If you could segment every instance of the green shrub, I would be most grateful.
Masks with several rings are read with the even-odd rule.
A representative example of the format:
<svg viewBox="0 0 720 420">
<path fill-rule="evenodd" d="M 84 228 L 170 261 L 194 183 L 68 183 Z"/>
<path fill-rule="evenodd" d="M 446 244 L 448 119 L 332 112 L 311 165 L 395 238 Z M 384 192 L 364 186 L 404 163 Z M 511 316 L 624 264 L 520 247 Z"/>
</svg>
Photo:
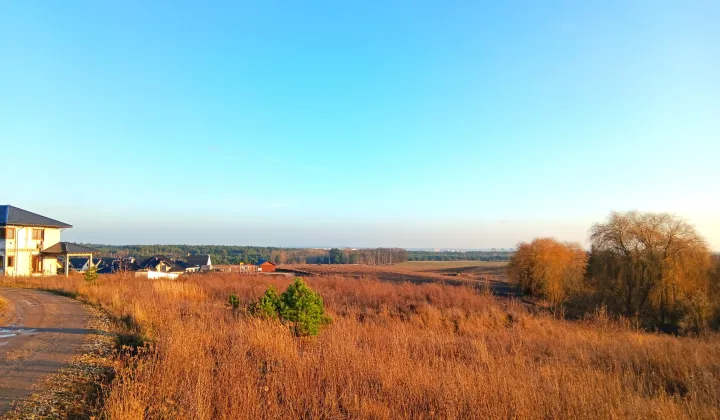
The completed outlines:
<svg viewBox="0 0 720 420">
<path fill-rule="evenodd" d="M 88 283 L 94 283 L 98 280 L 97 268 L 93 266 L 90 266 L 84 275 L 85 279 Z"/>
<path fill-rule="evenodd" d="M 237 310 L 238 309 L 240 304 L 240 300 L 238 296 L 234 294 L 230 294 L 232 295 L 229 295 L 228 302 L 229 304 L 233 310 Z"/>
<path fill-rule="evenodd" d="M 280 297 L 280 316 L 283 321 L 290 323 L 296 336 L 317 335 L 321 327 L 329 323 L 330 319 L 325 313 L 323 300 L 320 296 L 304 283 L 301 278 L 296 278 L 295 280 Z"/>
<path fill-rule="evenodd" d="M 251 306 L 250 313 L 261 318 L 272 319 L 277 319 L 279 310 L 280 300 L 276 288 L 272 285 L 270 285 L 261 298 Z"/>
<path fill-rule="evenodd" d="M 300 278 L 296 278 L 294 282 L 279 297 L 275 288 L 271 285 L 260 299 L 250 307 L 250 313 L 259 317 L 275 319 L 279 318 L 284 323 L 290 325 L 293 332 L 296 336 L 313 336 L 318 334 L 321 328 L 331 322 L 330 318 L 326 315 L 322 298 L 314 291 Z"/>
</svg>

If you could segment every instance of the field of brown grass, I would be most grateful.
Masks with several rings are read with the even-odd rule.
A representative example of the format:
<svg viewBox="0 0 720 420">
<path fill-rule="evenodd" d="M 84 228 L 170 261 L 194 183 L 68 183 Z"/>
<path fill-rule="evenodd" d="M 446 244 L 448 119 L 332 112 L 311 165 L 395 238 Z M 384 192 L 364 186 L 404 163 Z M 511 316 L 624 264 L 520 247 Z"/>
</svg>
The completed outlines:
<svg viewBox="0 0 720 420">
<path fill-rule="evenodd" d="M 478 261 L 470 260 L 458 260 L 456 261 L 408 261 L 393 265 L 395 268 L 407 271 L 440 271 L 459 270 L 464 271 L 468 270 L 498 267 L 507 267 L 507 262 Z"/>
<path fill-rule="evenodd" d="M 255 319 L 229 309 L 225 302 L 232 292 L 245 304 L 257 299 L 271 282 L 283 291 L 292 278 L 262 276 L 206 275 L 175 281 L 102 276 L 96 285 L 87 284 L 81 277 L 24 279 L 22 286 L 47 288 L 77 295 L 122 319 L 132 335 L 145 337 L 154 343 L 138 352 L 130 348 L 118 362 L 117 375 L 106 397 L 105 416 L 112 419 L 179 418 L 208 419 L 266 418 L 454 418 L 720 418 L 720 340 L 715 336 L 684 338 L 644 333 L 608 319 L 603 313 L 584 321 L 571 322 L 529 312 L 528 308 L 509 299 L 499 300 L 472 287 L 433 283 L 413 284 L 332 276 L 307 278 L 308 284 L 320 293 L 334 322 L 316 338 L 294 338 L 286 327 L 274 321 Z M 0 284 L 9 284 L 13 279 L 3 278 Z"/>
<path fill-rule="evenodd" d="M 356 278 L 376 279 L 385 281 L 422 283 L 429 282 L 448 282 L 455 284 L 462 282 L 475 283 L 483 281 L 504 281 L 507 262 L 459 261 L 409 261 L 404 263 L 389 265 L 375 265 L 353 264 L 335 265 L 321 264 L 297 264 L 281 265 L 279 270 L 295 272 L 300 275 L 321 276 L 342 276 Z"/>
<path fill-rule="evenodd" d="M 301 276 L 340 276 L 355 279 L 376 279 L 395 282 L 411 282 L 416 283 L 439 282 L 450 279 L 438 273 L 427 273 L 396 269 L 392 266 L 367 265 L 357 264 L 334 265 L 296 264 L 291 265 L 283 265 L 279 266 L 279 270 L 284 271 L 290 271 Z"/>
<path fill-rule="evenodd" d="M 506 282 L 506 272 L 507 262 L 459 261 L 409 261 L 404 263 L 389 265 L 341 264 L 335 265 L 321 264 L 292 264 L 279 266 L 280 271 L 291 272 L 301 276 L 342 276 L 347 278 L 379 280 L 392 282 L 433 283 L 478 286 L 489 289 L 496 295 L 515 295 L 515 290 Z"/>
</svg>

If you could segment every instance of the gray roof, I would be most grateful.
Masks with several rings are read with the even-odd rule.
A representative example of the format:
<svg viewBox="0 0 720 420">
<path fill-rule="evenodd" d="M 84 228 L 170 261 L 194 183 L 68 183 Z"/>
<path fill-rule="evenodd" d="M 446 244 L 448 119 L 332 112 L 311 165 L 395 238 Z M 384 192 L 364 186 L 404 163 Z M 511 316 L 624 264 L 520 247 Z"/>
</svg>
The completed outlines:
<svg viewBox="0 0 720 420">
<path fill-rule="evenodd" d="M 84 267 L 88 260 L 88 257 L 70 257 L 69 259 L 72 267 L 78 270 Z M 95 257 L 93 257 L 93 263 L 95 266 L 99 266 L 103 261 L 103 259 Z"/>
<path fill-rule="evenodd" d="M 188 255 L 185 259 L 185 260 L 189 265 L 194 266 L 199 266 L 208 265 L 208 261 L 210 260 L 210 255 L 204 254 L 206 255 Z"/>
<path fill-rule="evenodd" d="M 100 253 L 100 251 L 81 245 L 73 243 L 67 242 L 60 242 L 42 251 L 43 253 L 48 254 L 96 254 Z"/>
<path fill-rule="evenodd" d="M 0 226 L 24 226 L 43 227 L 66 228 L 73 228 L 69 224 L 34 213 L 9 205 L 0 205 Z"/>
<path fill-rule="evenodd" d="M 200 266 L 196 264 L 192 264 L 188 262 L 181 260 L 177 260 L 173 262 L 180 267 L 185 268 L 183 269 L 194 268 L 199 268 Z"/>
<path fill-rule="evenodd" d="M 148 270 L 152 271 L 157 269 L 157 267 L 160 263 L 164 263 L 166 265 L 170 268 L 169 272 L 174 273 L 184 273 L 186 269 L 185 267 L 173 261 L 165 256 L 161 255 L 155 255 L 155 256 L 136 262 L 139 268 Z"/>
</svg>

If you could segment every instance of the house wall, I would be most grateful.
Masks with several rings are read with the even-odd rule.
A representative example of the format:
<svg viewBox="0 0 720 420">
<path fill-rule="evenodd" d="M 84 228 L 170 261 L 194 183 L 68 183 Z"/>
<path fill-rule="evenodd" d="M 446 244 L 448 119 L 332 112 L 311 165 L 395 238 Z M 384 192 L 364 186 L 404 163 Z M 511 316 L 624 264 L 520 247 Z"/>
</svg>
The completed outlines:
<svg viewBox="0 0 720 420">
<path fill-rule="evenodd" d="M 154 271 L 142 271 L 140 272 L 136 272 L 135 275 L 137 277 L 146 277 L 149 279 L 167 278 L 172 279 L 176 279 L 179 277 L 179 273 L 173 273 Z"/>
<path fill-rule="evenodd" d="M 275 266 L 272 264 L 266 262 L 260 265 L 260 271 L 265 272 L 274 272 L 275 270 Z"/>
<path fill-rule="evenodd" d="M 0 239 L 0 275 L 4 275 L 7 261 L 6 258 L 6 254 L 5 250 L 6 246 L 6 240 L 2 239 Z"/>
<path fill-rule="evenodd" d="M 32 255 L 39 255 L 42 250 L 59 242 L 61 230 L 56 228 L 40 228 L 44 230 L 44 240 L 32 240 L 32 227 L 7 226 L 15 229 L 15 239 L 8 239 L 1 241 L 0 254 L 4 255 L 4 265 L 5 269 L 3 274 L 8 275 L 28 276 L 33 275 L 32 270 Z M 43 275 L 52 275 L 56 274 L 56 266 L 54 258 L 45 258 L 43 261 Z M 7 267 L 7 260 L 9 256 L 15 256 L 14 268 Z"/>
<path fill-rule="evenodd" d="M 57 275 L 57 266 L 58 262 L 56 257 L 47 257 L 43 259 L 43 275 L 45 275 L 52 276 Z"/>
</svg>

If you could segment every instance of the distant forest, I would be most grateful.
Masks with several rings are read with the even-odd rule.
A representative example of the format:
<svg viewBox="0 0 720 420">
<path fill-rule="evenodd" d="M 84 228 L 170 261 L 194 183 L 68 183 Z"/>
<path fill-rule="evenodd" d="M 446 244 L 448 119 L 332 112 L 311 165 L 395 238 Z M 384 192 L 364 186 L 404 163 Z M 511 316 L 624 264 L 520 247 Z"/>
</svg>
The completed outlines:
<svg viewBox="0 0 720 420">
<path fill-rule="evenodd" d="M 334 248 L 330 249 L 266 247 L 243 246 L 196 245 L 89 245 L 100 251 L 102 256 L 113 257 L 147 257 L 155 255 L 162 255 L 174 258 L 182 258 L 190 255 L 207 254 L 211 255 L 213 264 L 257 263 L 261 258 L 279 264 L 359 264 L 382 265 L 399 263 L 407 261 L 443 261 L 462 260 L 505 261 L 509 259 L 511 252 L 505 251 L 432 252 L 428 251 L 409 251 L 399 248 L 349 249 Z"/>
<path fill-rule="evenodd" d="M 450 261 L 465 260 L 488 261 L 508 261 L 513 254 L 513 251 L 501 250 L 503 251 L 467 251 L 463 252 L 453 251 L 442 251 L 438 252 L 422 251 L 408 251 L 408 260 L 413 261 Z"/>
</svg>

